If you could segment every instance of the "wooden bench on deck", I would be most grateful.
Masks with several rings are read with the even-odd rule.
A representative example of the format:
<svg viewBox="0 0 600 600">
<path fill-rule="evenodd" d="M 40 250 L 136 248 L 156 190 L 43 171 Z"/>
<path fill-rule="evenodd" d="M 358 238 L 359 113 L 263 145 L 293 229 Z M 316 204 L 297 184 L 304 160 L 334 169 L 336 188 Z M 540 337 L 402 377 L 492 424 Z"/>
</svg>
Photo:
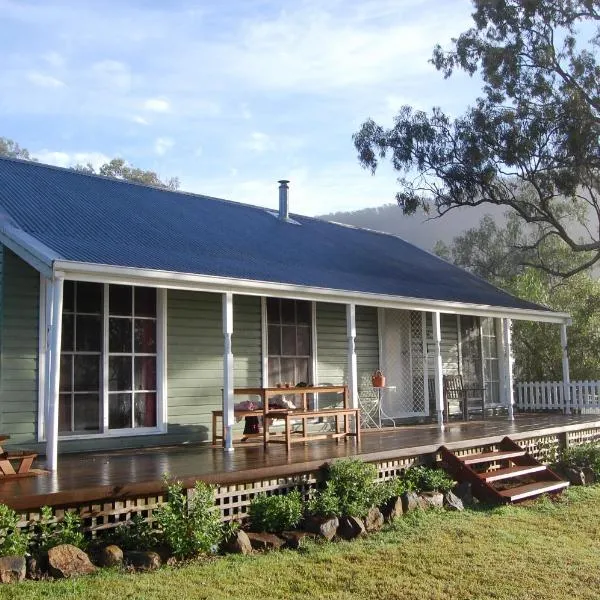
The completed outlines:
<svg viewBox="0 0 600 600">
<path fill-rule="evenodd" d="M 34 475 L 38 473 L 30 469 L 38 453 L 26 451 L 5 451 L 0 445 L 0 480 L 4 477 L 12 477 Z M 0 435 L 0 444 L 11 437 L 7 435 Z"/>
</svg>

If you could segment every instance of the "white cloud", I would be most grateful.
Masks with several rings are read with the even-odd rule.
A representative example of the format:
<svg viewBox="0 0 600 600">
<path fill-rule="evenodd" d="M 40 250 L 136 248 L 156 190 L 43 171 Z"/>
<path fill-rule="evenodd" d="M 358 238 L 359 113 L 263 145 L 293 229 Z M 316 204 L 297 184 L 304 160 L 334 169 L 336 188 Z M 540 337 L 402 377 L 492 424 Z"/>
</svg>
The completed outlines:
<svg viewBox="0 0 600 600">
<path fill-rule="evenodd" d="M 90 69 L 90 74 L 98 87 L 114 90 L 129 91 L 132 85 L 132 75 L 128 66 L 123 62 L 112 60 L 103 60 L 93 63 Z"/>
<path fill-rule="evenodd" d="M 65 58 L 59 53 L 54 51 L 50 51 L 52 52 L 45 53 L 42 57 L 44 61 L 48 63 L 51 67 L 58 68 L 63 67 L 65 63 Z"/>
<path fill-rule="evenodd" d="M 90 164 L 96 169 L 112 159 L 101 152 L 77 152 L 71 153 L 60 151 L 53 151 L 46 149 L 35 152 L 32 152 L 33 157 L 37 159 L 42 163 L 49 164 L 61 167 L 72 167 L 76 165 L 85 165 Z"/>
<path fill-rule="evenodd" d="M 162 98 L 148 98 L 143 104 L 143 108 L 149 111 L 154 112 L 164 113 L 170 111 L 170 103 L 166 100 Z"/>
<path fill-rule="evenodd" d="M 35 71 L 30 71 L 26 76 L 29 82 L 33 84 L 41 87 L 50 88 L 57 88 L 62 87 L 65 85 L 63 81 L 50 75 L 49 75 Z"/>
<path fill-rule="evenodd" d="M 270 137 L 270 136 L 262 132 L 252 132 L 247 140 L 242 143 L 242 147 L 256 153 L 262 153 L 272 148 L 273 146 L 273 142 Z"/>
<path fill-rule="evenodd" d="M 175 142 L 171 139 L 166 137 L 160 137 L 155 140 L 154 147 L 155 152 L 160 156 L 165 155 L 169 150 L 173 148 Z"/>
<path fill-rule="evenodd" d="M 136 123 L 142 125 L 148 125 L 149 121 L 145 118 L 139 115 L 135 115 L 131 117 L 131 120 Z"/>
</svg>

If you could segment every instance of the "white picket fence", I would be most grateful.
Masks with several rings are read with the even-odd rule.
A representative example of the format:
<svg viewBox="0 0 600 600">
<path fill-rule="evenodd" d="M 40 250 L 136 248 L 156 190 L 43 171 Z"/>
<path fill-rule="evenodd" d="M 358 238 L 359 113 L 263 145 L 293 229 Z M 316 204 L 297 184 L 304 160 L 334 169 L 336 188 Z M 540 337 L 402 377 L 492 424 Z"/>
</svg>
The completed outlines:
<svg viewBox="0 0 600 600">
<path fill-rule="evenodd" d="M 519 410 L 532 412 L 543 411 L 559 411 L 576 414 L 600 414 L 600 381 L 576 381 L 565 384 L 561 382 L 515 382 L 515 404 Z"/>
</svg>

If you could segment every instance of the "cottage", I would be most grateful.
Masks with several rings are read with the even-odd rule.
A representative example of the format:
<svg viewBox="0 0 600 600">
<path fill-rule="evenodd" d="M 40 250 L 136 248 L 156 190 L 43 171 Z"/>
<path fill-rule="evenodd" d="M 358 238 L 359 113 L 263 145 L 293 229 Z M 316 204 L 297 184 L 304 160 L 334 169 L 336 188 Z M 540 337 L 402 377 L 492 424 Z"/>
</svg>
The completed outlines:
<svg viewBox="0 0 600 600">
<path fill-rule="evenodd" d="M 381 426 L 431 418 L 444 427 L 443 375 L 455 374 L 484 391 L 483 417 L 489 407 L 504 406 L 512 418 L 512 384 L 510 370 L 510 319 L 551 321 L 562 326 L 567 381 L 566 332 L 569 317 L 517 298 L 395 236 L 288 213 L 288 182 L 280 181 L 278 211 L 200 195 L 163 190 L 30 162 L 1 158 L 0 163 L 1 364 L 0 431 L 11 436 L 10 442 L 45 451 L 49 470 L 57 470 L 59 455 L 87 450 L 130 448 L 212 440 L 213 411 L 223 410 L 226 450 L 232 449 L 237 429 L 234 416 L 234 388 L 305 384 L 348 385 L 350 406 L 360 408 L 363 426 Z M 387 375 L 385 388 L 373 391 L 370 375 L 379 368 Z"/>
</svg>

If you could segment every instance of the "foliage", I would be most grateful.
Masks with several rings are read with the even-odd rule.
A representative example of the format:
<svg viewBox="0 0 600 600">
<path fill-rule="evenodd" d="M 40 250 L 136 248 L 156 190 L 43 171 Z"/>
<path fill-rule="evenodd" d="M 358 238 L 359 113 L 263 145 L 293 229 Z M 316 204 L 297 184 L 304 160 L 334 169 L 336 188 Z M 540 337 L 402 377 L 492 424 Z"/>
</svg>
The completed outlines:
<svg viewBox="0 0 600 600">
<path fill-rule="evenodd" d="M 11 139 L 4 137 L 0 136 L 0 156 L 11 158 L 16 158 L 35 161 L 30 155 L 29 151 L 26 149 L 21 147 L 18 143 Z"/>
<path fill-rule="evenodd" d="M 338 505 L 339 515 L 363 517 L 378 500 L 376 482 L 377 472 L 375 466 L 358 459 L 343 459 L 330 464 L 327 471 L 327 480 L 338 499 Z"/>
<path fill-rule="evenodd" d="M 222 539 L 223 532 L 218 511 L 214 502 L 214 488 L 201 481 L 197 481 L 189 500 L 180 482 L 174 482 L 167 484 L 167 502 L 154 511 L 155 516 L 162 538 L 177 558 L 187 558 L 200 554 L 210 553 L 215 551 Z"/>
<path fill-rule="evenodd" d="M 573 446 L 565 449 L 560 453 L 559 461 L 562 466 L 579 469 L 586 468 L 590 468 L 594 473 L 597 478 L 600 478 L 600 443 L 588 443 L 577 446 Z"/>
<path fill-rule="evenodd" d="M 77 513 L 73 512 L 65 512 L 64 516 L 62 520 L 57 520 L 54 516 L 51 507 L 43 506 L 41 509 L 41 518 L 34 528 L 33 537 L 34 552 L 37 554 L 42 554 L 46 552 L 51 548 L 63 544 L 70 544 L 84 550 L 87 545 L 87 541 L 81 529 L 82 524 L 81 519 Z"/>
<path fill-rule="evenodd" d="M 129 522 L 121 524 L 106 536 L 107 541 L 116 544 L 125 551 L 148 550 L 157 547 L 158 543 L 158 533 L 146 519 L 140 514 L 135 514 Z"/>
<path fill-rule="evenodd" d="M 29 535 L 23 532 L 17 525 L 19 521 L 19 517 L 15 511 L 4 504 L 0 504 L 0 556 L 9 556 L 13 555 L 20 556 L 24 556 L 27 552 L 29 541 Z"/>
<path fill-rule="evenodd" d="M 327 481 L 322 489 L 316 491 L 312 498 L 309 499 L 306 505 L 306 512 L 310 515 L 327 518 L 341 516 L 340 502 L 334 485 L 331 481 Z"/>
<path fill-rule="evenodd" d="M 409 491 L 413 491 L 412 481 L 408 480 L 403 477 L 395 477 L 377 485 L 377 491 L 378 501 L 375 503 L 380 506 L 384 504 L 391 499 L 400 496 Z"/>
<path fill-rule="evenodd" d="M 395 197 L 406 215 L 421 209 L 442 215 L 453 208 L 487 203 L 510 208 L 525 222 L 535 224 L 539 231 L 534 246 L 549 238 L 562 239 L 576 258 L 576 265 L 546 265 L 541 259 L 538 264 L 553 274 L 572 275 L 600 260 L 600 185 L 597 175 L 600 164 L 600 66 L 597 59 L 600 37 L 590 32 L 600 21 L 598 3 L 585 0 L 558 2 L 551 0 L 504 0 L 500 2 L 474 0 L 474 26 L 455 39 L 449 51 L 435 47 L 432 61 L 434 65 L 447 78 L 459 69 L 471 75 L 478 73 L 483 81 L 482 95 L 463 115 L 453 119 L 436 107 L 428 114 L 405 105 L 395 118 L 393 126 L 387 129 L 368 119 L 353 137 L 361 165 L 375 172 L 380 161 L 389 155 L 394 169 L 408 175 L 399 179 L 401 188 Z M 576 35 L 578 26 L 591 33 L 585 37 Z"/>
<path fill-rule="evenodd" d="M 251 526 L 255 531 L 278 532 L 294 528 L 301 521 L 303 510 L 303 503 L 301 495 L 297 489 L 282 495 L 274 495 L 268 496 L 264 494 L 260 494 L 254 497 L 251 502 L 249 508 L 249 514 Z"/>
<path fill-rule="evenodd" d="M 414 466 L 406 470 L 402 478 L 409 490 L 413 490 L 417 492 L 447 492 L 451 490 L 456 483 L 441 469 L 433 468 L 425 466 Z"/>
<path fill-rule="evenodd" d="M 86 166 L 80 165 L 75 166 L 75 170 L 91 174 L 97 174 L 117 179 L 129 181 L 160 188 L 175 190 L 179 189 L 179 180 L 176 178 L 171 178 L 164 180 L 155 172 L 150 170 L 145 170 L 129 165 L 123 158 L 115 158 L 99 167 L 98 172 L 89 162 Z"/>
</svg>

